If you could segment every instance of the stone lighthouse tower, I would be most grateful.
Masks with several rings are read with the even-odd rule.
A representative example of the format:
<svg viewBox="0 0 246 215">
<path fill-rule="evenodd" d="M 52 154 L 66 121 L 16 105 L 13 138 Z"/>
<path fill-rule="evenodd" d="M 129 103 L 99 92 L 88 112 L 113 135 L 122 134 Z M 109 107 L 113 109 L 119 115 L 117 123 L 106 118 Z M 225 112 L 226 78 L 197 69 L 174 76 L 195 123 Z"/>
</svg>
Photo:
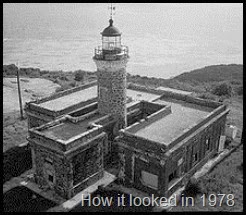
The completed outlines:
<svg viewBox="0 0 246 215">
<path fill-rule="evenodd" d="M 98 109 L 100 114 L 112 114 L 118 123 L 118 129 L 124 128 L 127 124 L 126 113 L 126 66 L 129 58 L 128 53 L 128 47 L 121 44 L 121 33 L 113 24 L 112 15 L 109 21 L 109 26 L 105 28 L 101 34 L 102 36 L 102 46 L 97 47 L 95 50 L 95 54 L 93 58 L 95 62 L 97 67 L 98 89 Z"/>
</svg>

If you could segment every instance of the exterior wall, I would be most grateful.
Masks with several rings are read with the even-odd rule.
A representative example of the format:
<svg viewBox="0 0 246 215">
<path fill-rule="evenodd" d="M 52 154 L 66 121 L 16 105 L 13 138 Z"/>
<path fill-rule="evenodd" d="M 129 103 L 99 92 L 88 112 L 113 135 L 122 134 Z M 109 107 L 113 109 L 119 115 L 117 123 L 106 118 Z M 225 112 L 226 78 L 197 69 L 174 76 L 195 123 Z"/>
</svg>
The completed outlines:
<svg viewBox="0 0 246 215">
<path fill-rule="evenodd" d="M 97 67 L 98 87 L 98 107 L 99 113 L 104 114 L 112 114 L 118 122 L 118 128 L 122 128 L 126 127 L 127 123 L 126 114 L 126 68 L 127 60 L 125 57 L 124 59 L 115 61 L 108 61 L 98 60 L 94 59 Z"/>
<path fill-rule="evenodd" d="M 161 190 L 161 172 L 164 172 L 163 166 L 161 144 L 156 143 L 130 134 L 121 132 L 120 136 L 116 138 L 116 142 L 113 144 L 117 145 L 118 149 L 120 169 L 118 177 L 122 182 L 128 186 L 132 186 L 138 189 L 151 193 L 159 193 Z M 140 179 L 142 170 L 146 171 L 158 176 L 159 181 L 158 184 L 158 189 L 152 189 L 151 187 L 147 187 L 143 185 Z"/>
<path fill-rule="evenodd" d="M 166 169 L 165 185 L 165 195 L 170 196 L 176 189 L 182 185 L 185 185 L 188 181 L 190 176 L 194 174 L 198 169 L 217 153 L 218 149 L 218 145 L 220 137 L 223 133 L 225 125 L 226 115 L 223 116 L 199 132 L 194 135 L 186 141 L 184 145 L 169 155 L 166 161 Z M 176 171 L 177 175 L 172 181 L 169 181 L 169 175 Z M 184 161 L 178 166 L 180 160 Z M 197 154 L 197 160 L 195 159 Z"/>
<path fill-rule="evenodd" d="M 32 101 L 28 103 L 26 103 L 25 110 L 28 120 L 28 128 L 37 127 L 63 116 L 70 113 L 75 111 L 82 107 L 90 104 L 97 101 L 97 98 L 93 98 L 88 100 L 72 106 L 65 109 L 57 112 L 45 109 L 39 106 L 39 104 L 55 99 L 59 98 L 63 96 L 68 95 L 75 92 L 91 87 L 97 84 L 97 80 L 93 82 L 77 87 L 57 93 L 54 94 L 48 97 L 43 98 L 35 101 Z"/>
<path fill-rule="evenodd" d="M 29 141 L 31 147 L 32 155 L 33 167 L 35 171 L 35 182 L 45 189 L 49 189 L 53 190 L 64 198 L 68 199 L 70 198 L 96 181 L 103 177 L 103 146 L 107 140 L 107 135 L 103 132 L 95 137 L 94 138 L 86 139 L 85 138 L 80 140 L 80 144 L 76 142 L 76 146 L 68 148 L 65 152 L 57 148 L 51 147 L 55 144 L 51 144 L 43 138 L 30 138 Z"/>
<path fill-rule="evenodd" d="M 44 119 L 37 117 L 28 114 L 27 117 L 28 115 L 28 128 L 39 127 L 39 126 L 44 124 L 52 120 L 51 118 L 49 121 L 45 121 Z"/>
<path fill-rule="evenodd" d="M 228 112 L 225 110 L 210 120 L 204 126 L 203 122 L 200 127 L 195 131 L 177 142 L 175 146 L 166 149 L 161 147 L 161 145 L 146 140 L 146 143 L 138 137 L 133 135 L 131 136 L 126 132 L 122 132 L 120 137 L 116 138 L 116 143 L 118 146 L 120 168 L 119 177 L 122 182 L 129 186 L 132 186 L 149 193 L 158 194 L 168 197 L 179 187 L 187 183 L 191 175 L 192 175 L 213 156 L 217 153 L 219 140 L 220 136 L 223 134 L 226 120 L 226 116 Z M 141 172 L 143 170 L 155 175 L 158 177 L 158 189 L 154 189 L 145 185 L 141 180 Z"/>
<path fill-rule="evenodd" d="M 72 174 L 72 168 L 70 162 L 65 157 L 54 152 L 44 147 L 39 146 L 32 143 L 30 144 L 34 153 L 32 156 L 33 156 L 33 160 L 35 168 L 35 179 L 36 183 L 40 185 L 42 189 L 52 189 L 60 195 L 65 198 L 70 198 L 72 195 L 71 191 L 72 185 L 72 184 L 68 182 L 71 181 Z M 53 175 L 53 184 L 49 179 L 49 175 Z"/>
<path fill-rule="evenodd" d="M 38 127 L 53 120 L 60 118 L 65 115 L 74 113 L 84 107 L 90 106 L 91 104 L 95 104 L 95 103 L 97 100 L 97 98 L 93 98 L 75 105 L 67 108 L 61 111 L 56 112 L 54 111 L 47 110 L 35 104 L 29 105 L 29 107 L 25 109 L 28 119 L 28 121 L 29 129 L 33 127 Z"/>
<path fill-rule="evenodd" d="M 120 168 L 119 174 L 118 176 L 121 182 L 127 186 L 132 186 L 137 189 L 153 194 L 160 194 L 162 191 L 162 181 L 165 176 L 161 173 L 165 172 L 164 166 L 162 161 L 159 156 L 154 153 L 145 152 L 145 151 L 137 149 L 135 150 L 125 145 L 118 142 L 118 148 Z M 156 189 L 150 186 L 146 186 L 141 179 L 142 175 L 142 171 L 148 172 L 158 177 L 158 184 Z"/>
<path fill-rule="evenodd" d="M 70 157 L 73 168 L 73 190 L 74 194 L 75 194 L 86 188 L 97 181 L 98 180 L 103 177 L 103 165 L 104 167 L 103 160 L 104 160 L 103 153 L 103 147 L 107 141 L 107 135 L 103 134 L 98 136 L 98 137 L 91 140 L 90 141 L 90 146 L 86 149 L 76 150 L 72 152 L 69 156 Z"/>
</svg>

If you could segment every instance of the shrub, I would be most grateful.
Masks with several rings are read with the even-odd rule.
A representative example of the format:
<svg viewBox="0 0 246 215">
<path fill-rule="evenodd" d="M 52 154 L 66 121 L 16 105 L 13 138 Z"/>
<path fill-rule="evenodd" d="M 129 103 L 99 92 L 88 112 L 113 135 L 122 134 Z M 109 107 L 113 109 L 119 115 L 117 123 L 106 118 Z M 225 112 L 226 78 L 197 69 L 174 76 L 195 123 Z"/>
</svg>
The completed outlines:
<svg viewBox="0 0 246 215">
<path fill-rule="evenodd" d="M 77 81 L 83 81 L 84 80 L 85 72 L 81 70 L 79 70 L 75 72 L 75 76 L 74 80 Z"/>
<path fill-rule="evenodd" d="M 192 177 L 187 184 L 184 191 L 183 192 L 184 195 L 187 196 L 195 197 L 197 194 L 202 193 L 202 188 L 201 190 L 200 182 L 196 179 L 193 177 Z"/>
<path fill-rule="evenodd" d="M 11 65 L 7 65 L 5 66 L 4 64 L 3 69 L 4 76 L 5 75 L 15 75 L 16 77 L 17 71 L 18 67 L 17 69 L 16 65 L 12 64 Z"/>
<path fill-rule="evenodd" d="M 24 68 L 26 69 L 22 69 L 25 71 L 26 75 L 33 78 L 37 78 L 40 77 L 40 69 L 32 68 Z"/>
<path fill-rule="evenodd" d="M 70 83 L 69 86 L 74 87 L 76 86 L 76 82 L 74 81 Z"/>
<path fill-rule="evenodd" d="M 72 87 L 68 84 L 63 84 L 62 86 L 56 89 L 56 92 L 58 92 L 66 90 Z"/>
<path fill-rule="evenodd" d="M 238 95 L 243 95 L 243 86 L 238 86 L 240 87 L 236 88 L 236 90 L 235 90 Z"/>
<path fill-rule="evenodd" d="M 212 91 L 213 94 L 220 96 L 230 96 L 232 91 L 232 89 L 230 85 L 226 83 L 224 83 L 217 85 Z"/>
<path fill-rule="evenodd" d="M 197 96 L 199 97 L 199 98 L 211 100 L 216 100 L 215 96 L 210 94 L 211 93 L 203 93 Z"/>
<path fill-rule="evenodd" d="M 233 85 L 241 85 L 242 83 L 242 81 L 240 80 L 233 80 L 229 82 Z"/>
<path fill-rule="evenodd" d="M 68 77 L 64 75 L 61 75 L 60 78 L 60 80 L 67 81 L 69 81 Z"/>
<path fill-rule="evenodd" d="M 59 84 L 60 83 L 58 79 L 55 79 L 53 82 L 57 84 Z"/>
</svg>

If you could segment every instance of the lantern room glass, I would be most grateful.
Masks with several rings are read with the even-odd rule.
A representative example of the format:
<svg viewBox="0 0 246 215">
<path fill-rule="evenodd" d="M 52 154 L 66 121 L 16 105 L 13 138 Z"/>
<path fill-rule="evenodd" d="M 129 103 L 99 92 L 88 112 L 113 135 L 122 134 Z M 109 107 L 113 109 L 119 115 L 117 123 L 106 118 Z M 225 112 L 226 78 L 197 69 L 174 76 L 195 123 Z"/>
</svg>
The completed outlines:
<svg viewBox="0 0 246 215">
<path fill-rule="evenodd" d="M 102 36 L 102 49 L 107 51 L 120 50 L 121 48 L 121 36 L 109 36 L 111 37 L 106 36 Z"/>
</svg>

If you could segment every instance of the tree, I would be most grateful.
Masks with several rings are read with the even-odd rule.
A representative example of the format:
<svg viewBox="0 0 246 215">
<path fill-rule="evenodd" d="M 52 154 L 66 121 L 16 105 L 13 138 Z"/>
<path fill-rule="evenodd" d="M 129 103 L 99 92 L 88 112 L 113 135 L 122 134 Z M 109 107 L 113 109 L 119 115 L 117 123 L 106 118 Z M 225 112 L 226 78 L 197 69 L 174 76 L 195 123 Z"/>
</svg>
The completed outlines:
<svg viewBox="0 0 246 215">
<path fill-rule="evenodd" d="M 232 91 L 232 89 L 230 85 L 226 83 L 222 83 L 222 84 L 216 86 L 212 91 L 213 94 L 220 96 L 230 96 Z"/>
</svg>

